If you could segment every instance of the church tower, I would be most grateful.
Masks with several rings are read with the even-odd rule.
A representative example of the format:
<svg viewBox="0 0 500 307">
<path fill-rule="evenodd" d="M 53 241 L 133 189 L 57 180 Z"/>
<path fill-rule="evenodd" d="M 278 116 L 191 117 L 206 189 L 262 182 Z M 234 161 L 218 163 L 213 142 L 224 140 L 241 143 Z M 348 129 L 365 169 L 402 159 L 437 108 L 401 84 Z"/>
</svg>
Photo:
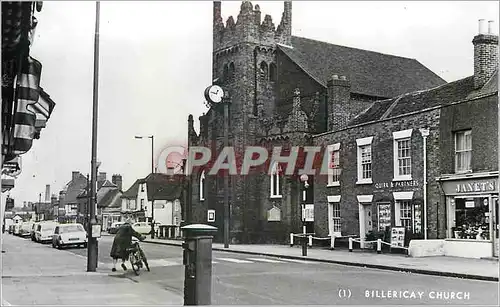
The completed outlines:
<svg viewBox="0 0 500 307">
<path fill-rule="evenodd" d="M 241 160 L 246 146 L 258 145 L 257 141 L 262 119 L 273 116 L 276 97 L 277 74 L 276 44 L 291 45 L 291 29 L 292 5 L 290 0 L 285 2 L 281 21 L 276 28 L 270 15 L 262 16 L 259 5 L 254 5 L 249 1 L 243 1 L 236 21 L 231 15 L 225 22 L 222 18 L 221 1 L 213 1 L 213 62 L 212 75 L 213 83 L 222 87 L 228 96 L 229 105 L 229 145 L 235 149 L 237 160 Z M 257 193 L 252 192 L 255 186 L 252 180 L 258 180 L 250 176 L 238 176 L 230 176 L 229 195 L 231 207 L 231 238 L 233 242 L 244 242 L 253 241 L 249 236 L 258 231 L 261 215 Z M 220 149 L 223 135 L 223 106 L 212 106 L 208 113 L 200 118 L 200 136 L 201 142 Z M 206 178 L 207 192 L 213 207 L 208 209 L 216 210 L 216 227 L 221 231 L 223 224 L 217 223 L 223 221 L 223 203 L 224 190 L 220 188 L 221 178 Z"/>
</svg>

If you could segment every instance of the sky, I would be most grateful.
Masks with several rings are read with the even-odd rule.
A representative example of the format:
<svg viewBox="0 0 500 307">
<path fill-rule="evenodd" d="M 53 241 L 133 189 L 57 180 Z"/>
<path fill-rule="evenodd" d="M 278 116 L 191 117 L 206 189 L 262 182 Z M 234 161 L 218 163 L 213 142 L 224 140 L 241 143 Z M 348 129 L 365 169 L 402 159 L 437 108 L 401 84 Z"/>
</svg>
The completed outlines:
<svg viewBox="0 0 500 307">
<path fill-rule="evenodd" d="M 151 171 L 151 145 L 149 139 L 135 140 L 134 135 L 155 135 L 155 158 L 165 147 L 185 144 L 187 137 L 187 117 L 192 113 L 198 128 L 198 117 L 205 111 L 203 91 L 211 83 L 212 51 L 212 1 L 132 1 L 128 2 L 104 1 L 101 5 L 98 136 L 98 159 L 101 163 L 99 171 L 106 172 L 111 181 L 111 174 L 122 174 L 124 190 L 128 189 L 136 179 L 144 177 Z M 31 55 L 43 64 L 41 85 L 56 103 L 54 112 L 30 151 L 22 156 L 22 172 L 10 194 L 19 206 L 24 201 L 37 201 L 39 193 L 44 195 L 46 183 L 51 185 L 51 193 L 57 194 L 70 179 L 72 171 L 79 171 L 86 175 L 90 171 L 93 85 L 93 63 L 95 16 L 95 1 L 43 1 L 43 10 L 35 15 L 39 21 Z M 453 81 L 473 74 L 473 38 L 478 32 L 478 19 L 495 20 L 495 34 L 498 34 L 499 1 L 434 1 L 416 2 L 392 1 L 382 2 L 292 1 L 292 35 L 416 59 L 447 81 Z M 283 1 L 252 1 L 260 6 L 263 16 L 270 14 L 275 25 L 279 24 L 283 8 Z M 231 14 L 236 20 L 242 1 L 222 1 L 222 16 L 225 22 Z"/>
</svg>

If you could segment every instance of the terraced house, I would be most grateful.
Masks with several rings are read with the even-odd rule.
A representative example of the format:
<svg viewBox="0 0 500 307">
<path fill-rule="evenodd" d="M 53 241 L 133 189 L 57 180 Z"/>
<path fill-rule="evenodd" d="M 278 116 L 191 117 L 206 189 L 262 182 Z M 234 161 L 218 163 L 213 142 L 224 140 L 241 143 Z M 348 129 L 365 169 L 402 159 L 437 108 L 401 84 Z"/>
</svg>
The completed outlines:
<svg viewBox="0 0 500 307">
<path fill-rule="evenodd" d="M 401 148 L 402 155 L 407 155 L 407 147 L 411 146 L 412 154 L 419 152 L 418 134 L 409 123 L 399 123 L 380 131 L 385 123 L 365 133 L 362 128 L 354 128 L 373 121 L 388 122 L 401 115 L 422 109 L 404 101 L 412 97 L 406 93 L 442 87 L 460 97 L 460 90 L 453 90 L 454 84 L 447 86 L 445 81 L 416 60 L 403 57 L 322 42 L 292 35 L 292 2 L 285 1 L 281 20 L 276 27 L 270 15 L 262 16 L 260 6 L 244 0 L 236 20 L 231 15 L 224 24 L 221 15 L 221 3 L 216 1 L 213 5 L 213 83 L 222 87 L 227 94 L 223 101 L 229 104 L 229 145 L 243 153 L 245 146 L 258 145 L 268 147 L 284 146 L 284 156 L 291 146 L 304 146 L 318 144 L 332 145 L 332 151 L 341 153 L 333 158 L 339 160 L 344 171 L 336 170 L 327 191 L 326 176 L 309 178 L 305 197 L 308 232 L 315 232 L 325 236 L 329 234 L 328 199 L 338 204 L 330 208 L 331 215 L 341 219 L 334 232 L 357 235 L 368 230 L 370 225 L 361 229 L 358 224 L 359 212 L 372 212 L 359 204 L 355 194 L 351 200 L 345 193 L 374 194 L 368 190 L 396 179 L 401 180 L 411 177 L 414 186 L 421 185 L 421 167 L 406 161 L 400 173 L 392 171 L 394 161 L 390 159 L 389 168 L 378 163 L 369 164 L 371 155 L 368 145 Z M 191 177 L 192 221 L 213 224 L 219 229 L 214 241 L 223 240 L 225 192 L 228 194 L 230 210 L 230 238 L 232 243 L 287 242 L 290 233 L 302 232 L 302 183 L 297 175 L 287 176 L 282 174 L 283 164 L 271 164 L 271 175 L 264 172 L 248 175 L 231 176 L 226 190 L 222 176 L 208 175 L 208 169 L 201 169 Z M 188 118 L 188 146 L 206 146 L 212 149 L 212 156 L 217 156 L 224 143 L 224 104 L 214 104 L 199 118 L 201 130 L 195 132 L 193 115 Z M 413 124 L 435 129 L 440 119 L 422 117 Z M 374 159 L 383 158 L 384 152 L 374 150 Z M 364 197 L 362 203 L 373 202 L 372 198 Z M 357 162 L 365 168 L 358 174 Z M 406 208 L 406 203 L 400 203 L 400 208 Z M 394 195 L 387 190 L 384 195 Z M 411 136 L 411 142 L 405 142 Z"/>
</svg>

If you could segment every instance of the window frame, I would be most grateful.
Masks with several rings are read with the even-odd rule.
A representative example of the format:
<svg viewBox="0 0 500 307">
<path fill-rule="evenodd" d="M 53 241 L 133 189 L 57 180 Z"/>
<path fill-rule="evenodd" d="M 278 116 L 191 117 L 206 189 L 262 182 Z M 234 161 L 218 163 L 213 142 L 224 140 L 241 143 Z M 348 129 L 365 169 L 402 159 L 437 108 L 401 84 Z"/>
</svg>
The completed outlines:
<svg viewBox="0 0 500 307">
<path fill-rule="evenodd" d="M 409 129 L 400 131 L 393 132 L 393 181 L 407 181 L 412 180 L 412 173 L 413 169 L 412 164 L 412 137 L 413 129 Z M 402 159 L 409 159 L 409 174 L 401 175 L 399 171 L 400 171 L 400 164 L 399 147 L 399 143 L 407 140 L 409 145 L 408 149 L 409 153 L 409 157 L 405 157 Z"/>
<path fill-rule="evenodd" d="M 340 185 L 340 177 L 341 173 L 340 162 L 340 148 L 341 144 L 339 143 L 335 143 L 337 144 L 328 145 L 327 149 L 328 155 L 328 178 L 327 187 L 341 186 Z M 334 154 L 337 154 L 338 158 L 338 162 L 336 166 L 337 167 L 332 168 L 332 159 Z M 333 179 L 337 179 L 336 181 Z"/>
<path fill-rule="evenodd" d="M 454 165 L 455 172 L 456 174 L 473 172 L 472 171 L 472 131 L 471 129 L 468 129 L 464 130 L 456 131 L 453 133 L 454 137 L 454 160 L 455 167 Z M 459 170 L 458 167 L 458 155 L 461 154 L 467 153 L 468 151 L 469 155 L 468 168 L 466 169 Z M 470 138 L 470 149 L 457 150 L 458 144 L 458 139 L 459 135 L 463 135 L 465 144 L 466 146 L 465 138 L 468 134 Z"/>
<path fill-rule="evenodd" d="M 281 165 L 280 167 L 279 162 L 276 161 L 272 163 L 272 165 L 270 175 L 270 198 L 280 199 L 283 197 L 280 177 Z M 276 182 L 276 187 L 277 191 L 276 192 L 274 188 L 275 184 L 275 180 Z"/>
<path fill-rule="evenodd" d="M 373 140 L 373 136 L 371 137 L 367 137 L 359 139 L 356 139 L 357 149 L 357 180 L 356 184 L 372 184 L 373 182 L 373 145 L 372 147 Z M 362 152 L 362 148 L 369 146 L 370 150 L 370 175 L 372 175 L 368 178 L 363 178 L 363 173 Z"/>
<path fill-rule="evenodd" d="M 206 193 L 205 186 L 205 179 L 206 179 L 205 175 L 205 171 L 203 170 L 200 176 L 199 185 L 199 200 L 201 201 L 205 201 L 205 191 Z"/>
</svg>

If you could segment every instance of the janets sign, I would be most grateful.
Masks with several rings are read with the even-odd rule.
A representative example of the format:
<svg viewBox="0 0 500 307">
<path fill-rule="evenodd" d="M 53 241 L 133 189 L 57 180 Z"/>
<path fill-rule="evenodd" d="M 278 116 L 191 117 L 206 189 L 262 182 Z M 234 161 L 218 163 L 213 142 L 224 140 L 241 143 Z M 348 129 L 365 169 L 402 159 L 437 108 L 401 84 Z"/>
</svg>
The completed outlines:
<svg viewBox="0 0 500 307">
<path fill-rule="evenodd" d="M 443 189 L 446 195 L 451 195 L 467 194 L 490 193 L 498 193 L 498 179 L 489 178 L 487 179 L 474 179 L 455 181 L 447 181 L 443 182 Z"/>
</svg>

